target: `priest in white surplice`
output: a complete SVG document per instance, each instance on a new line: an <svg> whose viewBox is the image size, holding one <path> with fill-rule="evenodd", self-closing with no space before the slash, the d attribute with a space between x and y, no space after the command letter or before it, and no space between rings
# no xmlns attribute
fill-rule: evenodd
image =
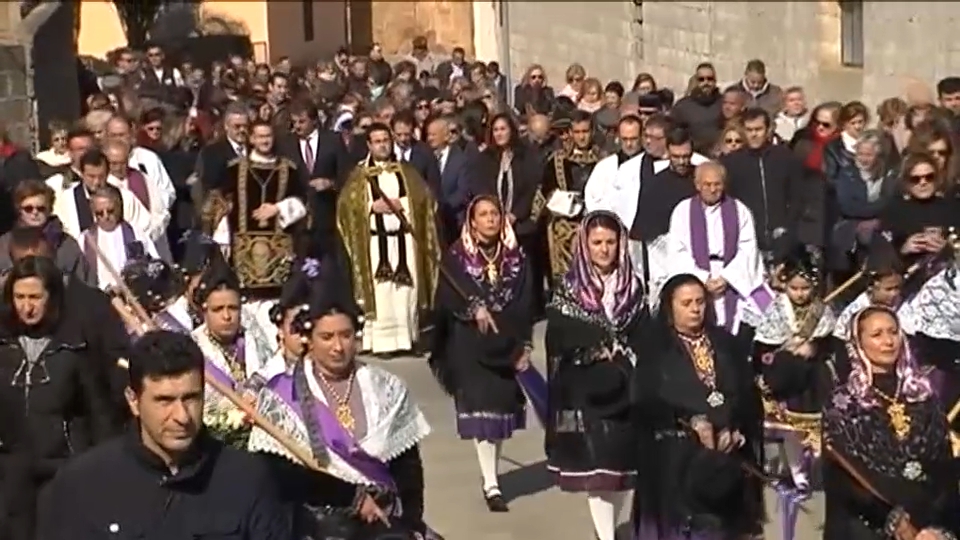
<svg viewBox="0 0 960 540"><path fill-rule="evenodd" d="M104 290L108 287L116 285L118 276L129 260L141 258L145 256L155 259L159 258L156 248L148 235L124 220L122 214L122 196L119 188L106 183L90 195L91 212L94 217L94 224L83 232L79 242L81 250L91 269L98 276L98 287ZM110 267L103 261L101 257L106 258Z"/></svg>
<svg viewBox="0 0 960 540"><path fill-rule="evenodd" d="M62 172L52 175L45 179L45 183L53 190L54 200L59 200L64 192L71 187L80 183L80 160L86 152L95 147L95 139L92 133L83 129L70 130L67 136L67 148L71 161L70 167Z"/></svg>
<svg viewBox="0 0 960 540"><path fill-rule="evenodd" d="M80 158L79 169L81 180L58 195L53 206L53 213L61 220L64 230L80 242L82 232L94 224L93 214L90 207L90 195L106 184L108 176L108 165L105 155L98 149L90 149ZM143 206L132 192L122 187L118 187L121 194L123 219L128 222L136 229L142 231L150 230L150 212Z"/></svg>
<svg viewBox="0 0 960 540"><path fill-rule="evenodd" d="M106 139L102 146L104 153L108 160L109 172L108 183L130 190L150 213L150 229L145 231L159 248L166 245L166 229L170 216L169 208L165 206L165 199L152 181L148 180L145 174L139 170L129 166L129 161L131 149L126 141L119 139Z"/></svg>
<svg viewBox="0 0 960 540"><path fill-rule="evenodd" d="M667 241L671 276L686 273L695 275L702 280L713 298L717 325L725 327L731 334L737 334L743 318L763 312L770 303L772 296L765 282L761 257L757 247L753 217L746 205L724 194L726 171L719 163L709 162L698 166L695 175L695 184L698 194L677 204L672 213Z"/></svg>
<svg viewBox="0 0 960 540"><path fill-rule="evenodd" d="M389 354L413 350L419 335L419 315L431 310L440 253L437 225L437 204L425 182L410 164L397 162L393 155L393 144L390 129L382 124L375 124L368 129L367 141L370 154L351 174L338 195L336 216L339 231L353 270L353 290L368 322L363 330L363 350L378 354Z"/></svg>
<svg viewBox="0 0 960 540"><path fill-rule="evenodd" d="M155 242L161 254L168 258L170 252L166 236L166 230L171 217L170 209L176 200L175 188L164 165L157 154L151 150L136 145L133 126L130 120L120 115L114 115L105 125L105 139L124 142L129 149L128 156L128 164L130 168L141 173L145 179L148 202L142 203L150 210L151 225L145 230ZM129 188L137 194L138 190L123 183L121 178L121 185Z"/></svg>

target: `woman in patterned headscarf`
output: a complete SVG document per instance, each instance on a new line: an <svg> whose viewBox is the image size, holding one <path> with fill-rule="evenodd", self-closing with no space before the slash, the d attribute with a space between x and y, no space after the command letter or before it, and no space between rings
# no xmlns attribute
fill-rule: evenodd
<svg viewBox="0 0 960 540"><path fill-rule="evenodd" d="M430 365L445 391L454 398L457 414L457 429L461 438L475 441L481 471L483 494L490 512L506 512L508 508L499 487L497 467L501 444L525 424L524 396L517 379L517 372L529 368L532 328L532 281L528 263L498 198L494 196L479 196L469 205L460 238L453 244L441 263L445 271L445 278L439 281L436 293L435 337Z"/></svg>
<svg viewBox="0 0 960 540"><path fill-rule="evenodd" d="M925 540L955 539L960 523L960 496L957 492L957 471L952 459L945 416L933 396L928 378L919 371L911 360L896 314L886 307L872 305L856 314L850 322L848 353L852 361L851 373L846 383L836 388L824 411L823 422L825 449L824 487L826 498L826 519L823 538L827 540L878 540L886 538ZM856 475L867 481L855 480Z"/></svg>
<svg viewBox="0 0 960 540"><path fill-rule="evenodd" d="M613 540L617 517L636 476L636 441L630 419L630 380L637 357L638 340L646 317L642 288L629 255L627 230L615 215L605 212L593 212L585 217L576 237L570 269L560 283L547 310L546 344L549 374L550 402L546 444L548 466L561 490L586 493L598 540Z"/></svg>

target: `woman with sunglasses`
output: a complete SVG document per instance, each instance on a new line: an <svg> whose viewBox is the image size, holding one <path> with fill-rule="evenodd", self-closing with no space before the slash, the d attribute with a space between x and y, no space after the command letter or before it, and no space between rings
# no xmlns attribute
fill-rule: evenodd
<svg viewBox="0 0 960 540"><path fill-rule="evenodd" d="M934 398L928 378L914 365L895 313L884 307L872 306L861 311L851 320L847 347L852 363L850 378L835 389L823 413L824 442L825 446L824 489L826 500L826 518L823 533L824 540L954 540L960 527L960 498L957 491L958 478L950 446L947 422L943 411Z"/></svg>
<svg viewBox="0 0 960 540"><path fill-rule="evenodd" d="M816 106L811 113L810 121L807 125L796 132L789 145L803 162L805 171L809 174L813 174L820 178L823 173L823 150L827 143L834 139L837 135L837 123L839 111L842 105L837 102L827 102Z"/></svg>
<svg viewBox="0 0 960 540"><path fill-rule="evenodd" d="M921 282L935 273L935 268L928 266L946 245L950 235L960 230L960 210L957 199L944 196L942 175L939 171L936 159L928 154L911 154L904 160L900 180L902 196L891 201L880 215L879 230L888 236L901 255L909 274L916 275L920 272ZM922 262L921 266L913 266Z"/></svg>
<svg viewBox="0 0 960 540"><path fill-rule="evenodd" d="M76 240L70 235L64 233L63 226L58 217L52 214L54 194L51 188L41 180L24 180L17 185L12 196L16 217L15 227L34 227L42 229L47 240L54 254L53 258L58 268L65 274L71 274L87 284L96 286L97 277L90 269ZM0 272L6 271L14 265L10 255L10 231L0 237Z"/></svg>
<svg viewBox="0 0 960 540"><path fill-rule="evenodd" d="M718 159L723 156L729 154L738 150L744 146L746 139L746 133L741 123L737 122L731 122L726 125L716 146L712 155L713 159Z"/></svg>
<svg viewBox="0 0 960 540"><path fill-rule="evenodd" d="M65 302L65 284L61 273L50 259L42 256L30 256L16 261L4 284L0 312L0 412L4 420L0 426L0 516L0 537L12 540L33 539L38 496L42 488L71 457L108 438L113 432L105 375L94 365L97 359L89 356L79 318Z"/></svg>

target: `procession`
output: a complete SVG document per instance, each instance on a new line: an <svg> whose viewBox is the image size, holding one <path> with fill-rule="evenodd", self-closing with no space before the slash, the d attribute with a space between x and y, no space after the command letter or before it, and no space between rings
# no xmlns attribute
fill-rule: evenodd
<svg viewBox="0 0 960 540"><path fill-rule="evenodd" d="M474 525L437 508L436 481L467 454L472 508L498 523L512 523L550 488L576 500L595 540L794 540L955 540L960 533L960 328L960 76L925 82L871 110L861 101L808 103L804 88L771 83L764 60L749 58L727 86L711 61L692 66L688 89L662 88L650 72L604 83L573 62L556 93L539 63L529 66L514 89L496 61L470 60L459 46L443 60L417 35L408 56L390 63L379 44L300 66L286 57L268 64L234 53L207 65L171 58L159 42L112 50L107 73L86 72L80 117L53 121L38 153L3 135L0 168L0 416L0 540L236 538L250 540L429 540L482 538ZM517 489L516 437L527 441L524 462L544 464L541 487ZM822 523L800 525L815 501L822 505ZM428 449L436 438L449 438L456 454ZM536 534L504 526L509 538ZM428 388L410 374L429 373Z"/></svg>

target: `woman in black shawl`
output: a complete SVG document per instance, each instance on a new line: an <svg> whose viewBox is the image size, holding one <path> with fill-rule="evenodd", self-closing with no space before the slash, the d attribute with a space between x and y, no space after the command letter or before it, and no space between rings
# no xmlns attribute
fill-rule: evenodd
<svg viewBox="0 0 960 540"><path fill-rule="evenodd" d="M940 540L955 539L960 525L960 501L957 472L951 455L946 418L933 395L928 378L916 368L910 356L896 315L886 307L870 306L855 315L850 324L850 340L847 345L853 366L846 384L837 387L823 414L825 452L824 485L826 500L825 540ZM870 487L854 478L860 476ZM871 487L882 499L870 493Z"/></svg>
<svg viewBox="0 0 960 540"><path fill-rule="evenodd" d="M607 212L594 212L584 218L578 233L570 269L560 282L547 309L546 345L549 371L550 411L546 442L548 465L562 491L588 492L588 502L598 540L614 540L617 517L636 476L635 431L630 421L630 383L639 345L639 339L646 313L642 287L635 275L628 249L628 232L616 216Z"/></svg>
<svg viewBox="0 0 960 540"><path fill-rule="evenodd" d="M669 279L661 291L658 318L643 336L644 354L634 371L635 415L640 442L637 457L642 469L638 476L634 507L634 520L638 540L727 539L751 535L758 529L763 513L760 481L741 470L744 463L760 468L762 438L762 408L750 365L737 353L739 349L731 336L708 321L708 296L704 284L692 274L680 274Z"/></svg>
<svg viewBox="0 0 960 540"><path fill-rule="evenodd" d="M460 238L451 247L441 263L450 279L440 279L436 293L436 335L430 365L445 391L454 397L457 414L457 428L460 438L475 441L483 483L483 494L490 512L506 512L508 508L499 487L497 465L502 441L511 437L514 431L525 427L524 395L516 379L516 371L527 369L532 349L532 283L527 260L496 196L479 196L469 205Z"/></svg>

